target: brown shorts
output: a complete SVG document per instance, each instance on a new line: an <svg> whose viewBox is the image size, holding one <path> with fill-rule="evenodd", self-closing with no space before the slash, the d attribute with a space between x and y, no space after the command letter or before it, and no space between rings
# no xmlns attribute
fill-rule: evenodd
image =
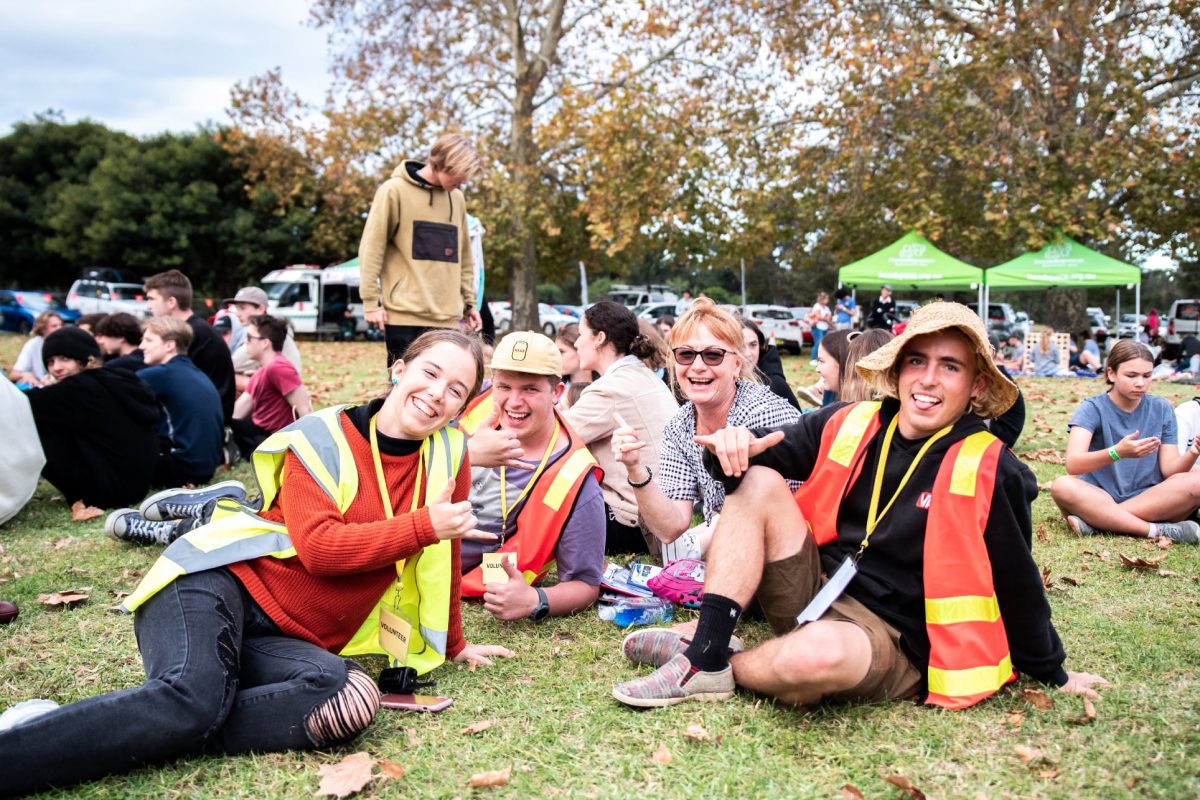
<svg viewBox="0 0 1200 800"><path fill-rule="evenodd" d="M836 599L820 620L849 622L862 629L870 641L872 656L868 672L862 681L853 688L826 696L823 700L869 702L916 698L920 689L921 675L899 647L900 633L859 601L845 595ZM825 582L817 549L811 539L806 539L801 551L794 556L766 564L756 597L774 633L779 637L798 628L794 621Z"/></svg>

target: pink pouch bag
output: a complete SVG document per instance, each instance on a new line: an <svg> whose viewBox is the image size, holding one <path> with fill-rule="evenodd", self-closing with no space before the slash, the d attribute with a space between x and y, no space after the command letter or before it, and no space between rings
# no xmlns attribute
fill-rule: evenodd
<svg viewBox="0 0 1200 800"><path fill-rule="evenodd" d="M662 571L647 582L647 586L656 595L677 604L698 609L702 597L705 577L705 562L694 559L682 559L670 563L664 567Z"/></svg>

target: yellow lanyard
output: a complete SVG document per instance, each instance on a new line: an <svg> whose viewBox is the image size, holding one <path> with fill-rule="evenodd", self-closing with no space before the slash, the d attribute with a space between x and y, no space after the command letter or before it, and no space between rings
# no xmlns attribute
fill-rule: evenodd
<svg viewBox="0 0 1200 800"><path fill-rule="evenodd" d="M546 466L551 455L554 451L560 430L560 426L556 416L554 431L538 466L512 506L514 508L521 503L531 490ZM507 529L507 521L510 511L507 495L506 466L500 466L500 473L501 491L500 496L502 520L501 539L501 545Z"/></svg>
<svg viewBox="0 0 1200 800"><path fill-rule="evenodd" d="M893 436L898 426L898 415L892 419L886 431L880 452L874 480L866 527L867 532L859 548L858 556L866 549L870 537L884 516L888 513L923 457L933 444L951 431L952 426L946 426L930 437L920 449L913 459L888 503L880 513L878 509L886 463Z"/></svg>

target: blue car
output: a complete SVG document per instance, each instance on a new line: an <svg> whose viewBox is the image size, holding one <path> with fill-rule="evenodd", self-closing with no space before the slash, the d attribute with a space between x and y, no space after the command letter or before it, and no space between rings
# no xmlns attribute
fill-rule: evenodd
<svg viewBox="0 0 1200 800"><path fill-rule="evenodd" d="M80 317L80 312L68 309L60 296L51 292L0 290L0 313L2 317L0 329L28 334L32 329L37 316L44 311L52 310L59 314L65 323L73 323Z"/></svg>

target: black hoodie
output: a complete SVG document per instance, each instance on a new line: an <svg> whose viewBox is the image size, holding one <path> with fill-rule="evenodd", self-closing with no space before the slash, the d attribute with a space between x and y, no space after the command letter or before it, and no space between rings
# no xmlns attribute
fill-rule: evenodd
<svg viewBox="0 0 1200 800"><path fill-rule="evenodd" d="M88 505L107 507L135 504L145 496L151 485L159 449L158 429L160 419L158 406L152 391L131 372L120 369L89 369L47 387L32 390L27 394L47 462L42 475L65 495L68 504L81 499Z"/></svg>

